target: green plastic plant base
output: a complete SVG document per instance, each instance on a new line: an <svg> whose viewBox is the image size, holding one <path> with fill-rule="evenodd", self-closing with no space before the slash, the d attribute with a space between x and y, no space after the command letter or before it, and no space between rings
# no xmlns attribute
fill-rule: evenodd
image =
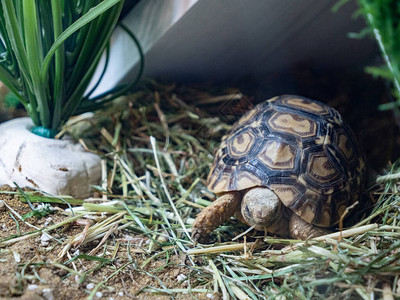
<svg viewBox="0 0 400 300"><path fill-rule="evenodd" d="M53 138L56 136L57 132L53 130L46 128L42 126L36 126L31 129L31 132L39 136L47 138Z"/></svg>

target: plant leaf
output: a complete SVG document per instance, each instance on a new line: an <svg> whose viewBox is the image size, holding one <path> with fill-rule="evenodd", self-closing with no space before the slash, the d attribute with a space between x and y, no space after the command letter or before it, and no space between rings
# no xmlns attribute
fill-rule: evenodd
<svg viewBox="0 0 400 300"><path fill-rule="evenodd" d="M61 108L63 100L65 83L64 71L65 67L65 57L64 46L62 43L57 49L55 53L55 73L53 97L54 108L53 109L53 116L51 128L55 131L57 130L61 120ZM60 0L51 0L52 15L53 19L54 36L54 40L56 40L63 30L62 23L62 13L60 4Z"/></svg>
<svg viewBox="0 0 400 300"><path fill-rule="evenodd" d="M85 15L80 18L64 31L57 39L53 44L51 48L45 56L41 73L43 78L44 77L48 69L51 60L57 49L65 40L79 29L84 26L97 17L122 0L105 0L96 6L90 9ZM7 0L2 0L5 1Z"/></svg>
<svg viewBox="0 0 400 300"><path fill-rule="evenodd" d="M7 31L7 36L9 40L17 61L19 65L21 72L24 76L27 81L28 85L31 85L28 75L28 61L25 47L22 39L22 35L19 29L17 18L15 12L15 8L12 0L0 0L3 8L4 14L5 27Z"/></svg>
<svg viewBox="0 0 400 300"><path fill-rule="evenodd" d="M42 43L39 42L40 36L40 32L37 16L36 4L35 0L23 0L23 17L25 21L24 23L25 41L26 49L28 49L27 54L29 73L33 88L33 93L35 94L37 103L37 108L42 125L49 128L51 123L51 117L49 105L49 100L44 89L44 82L47 75L43 78L40 75L40 68L43 59L42 54Z"/></svg>

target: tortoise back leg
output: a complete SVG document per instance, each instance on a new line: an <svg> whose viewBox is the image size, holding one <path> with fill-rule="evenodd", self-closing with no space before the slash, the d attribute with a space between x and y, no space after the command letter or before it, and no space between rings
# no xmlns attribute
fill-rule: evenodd
<svg viewBox="0 0 400 300"><path fill-rule="evenodd" d="M292 212L289 223L289 228L290 234L292 238L304 240L315 237L325 235L330 233L332 232L324 228L316 226L307 222L300 217L296 214Z"/></svg>
<svg viewBox="0 0 400 300"><path fill-rule="evenodd" d="M196 218L192 226L192 237L195 242L206 243L208 240L209 234L221 224L230 218L235 212L239 208L241 201L241 192L230 192L225 194L220 197L210 205L202 210L200 214Z"/></svg>

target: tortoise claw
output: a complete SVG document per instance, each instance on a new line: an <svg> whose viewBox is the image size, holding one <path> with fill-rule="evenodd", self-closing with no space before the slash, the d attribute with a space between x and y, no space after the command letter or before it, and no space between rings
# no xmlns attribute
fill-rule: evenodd
<svg viewBox="0 0 400 300"><path fill-rule="evenodd" d="M192 229L192 238L195 244L195 245L199 243L202 244L207 244L209 241L209 233L202 232L201 230L197 230L200 228L196 228L194 232Z"/></svg>

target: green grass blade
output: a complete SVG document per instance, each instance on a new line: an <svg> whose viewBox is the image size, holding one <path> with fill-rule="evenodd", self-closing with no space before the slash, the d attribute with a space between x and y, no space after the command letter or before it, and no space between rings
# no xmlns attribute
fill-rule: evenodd
<svg viewBox="0 0 400 300"><path fill-rule="evenodd" d="M68 101L63 108L62 116L66 118L75 113L78 107L82 101L83 95L87 89L90 82L96 69L102 55L102 51L95 52L95 56L90 64L87 64L85 72L82 72L81 79L78 85L76 86L72 95L68 97ZM108 17L113 23L108 25L108 32L103 32L99 38L103 42L96 47L99 49L104 49L108 43L118 17L122 8L123 3L121 2L118 7L116 7L112 14ZM79 76L76 72L74 76Z"/></svg>
<svg viewBox="0 0 400 300"><path fill-rule="evenodd" d="M69 27L56 39L51 48L46 55L44 59L43 65L41 71L41 77L45 78L47 72L51 61L58 47L60 47L63 42L70 36L78 30L99 16L118 3L123 0L105 0L99 4L88 11L85 15L80 18Z"/></svg>
<svg viewBox="0 0 400 300"><path fill-rule="evenodd" d="M64 44L62 44L56 49L55 56L55 67L53 99L53 117L51 129L57 131L61 121L61 106L63 101L64 85L65 80L64 76L65 60ZM62 21L62 12L59 0L51 0L52 15L53 19L54 35L54 41L61 35L63 30Z"/></svg>
<svg viewBox="0 0 400 300"><path fill-rule="evenodd" d="M41 125L49 129L51 120L51 116L49 107L48 98L44 89L44 82L47 75L43 78L40 75L40 67L43 59L41 49L42 51L41 43L39 43L40 31L38 24L37 15L36 2L31 0L23 0L23 13L24 23L25 41L26 49L30 49L27 52L28 65L30 78L32 81L34 96L35 94L38 106L37 108L39 113Z"/></svg>
<svg viewBox="0 0 400 300"><path fill-rule="evenodd" d="M0 34L2 38L2 42L1 43L3 48L2 51L1 55L2 59L0 63L1 64L5 67L16 77L18 77L17 66L15 56L13 55L11 43L7 33L7 29L6 28L5 23L4 13L2 5L0 5Z"/></svg>
<svg viewBox="0 0 400 300"><path fill-rule="evenodd" d="M109 40L109 38L114 29L115 24L119 14L119 10L115 10L119 7L114 7L94 20L89 25L89 30L87 34L87 37L82 45L80 53L81 53L76 62L76 64L68 81L68 86L67 95L74 94L77 86L84 85L86 91L86 87L89 83L81 80L93 62L97 65L97 59L99 52L101 55L105 47L104 42ZM96 48L96 52L92 50ZM91 81L90 77L89 81Z"/></svg>
<svg viewBox="0 0 400 300"><path fill-rule="evenodd" d="M66 73L66 77L70 77L73 68L76 64L76 62L79 56L79 52L73 50L80 49L86 38L88 29L88 26L84 26L77 31L73 34L64 42L67 55L66 60L66 64L71 67L70 69L71 73ZM64 11L65 13L63 17L64 24L72 24L79 19L79 17L86 14L90 9L92 7L98 4L100 0L95 0L91 1L66 1Z"/></svg>
<svg viewBox="0 0 400 300"><path fill-rule="evenodd" d="M20 79L25 93L21 96L25 97L26 109L35 124L39 124L39 114L37 110L37 103L36 98L33 93L33 87L30 75L29 65L25 46L23 41L24 35L18 21L17 14L12 0L1 0L1 4L2 6L4 19L1 19L4 23L6 31L5 36L7 36L11 47L9 50L12 51L18 66L14 66L14 71L18 67L18 71L21 75ZM20 12L21 4L18 7L18 12ZM20 23L24 24L23 19Z"/></svg>
<svg viewBox="0 0 400 300"><path fill-rule="evenodd" d="M10 44L14 53L19 66L19 68L24 76L24 78L27 82L30 89L31 87L31 83L28 76L27 76L29 68L28 67L28 60L26 50L23 42L22 35L19 29L18 21L16 16L15 9L14 5L12 0L1 0L2 7L4 12L5 27L7 31L7 37L9 38Z"/></svg>

